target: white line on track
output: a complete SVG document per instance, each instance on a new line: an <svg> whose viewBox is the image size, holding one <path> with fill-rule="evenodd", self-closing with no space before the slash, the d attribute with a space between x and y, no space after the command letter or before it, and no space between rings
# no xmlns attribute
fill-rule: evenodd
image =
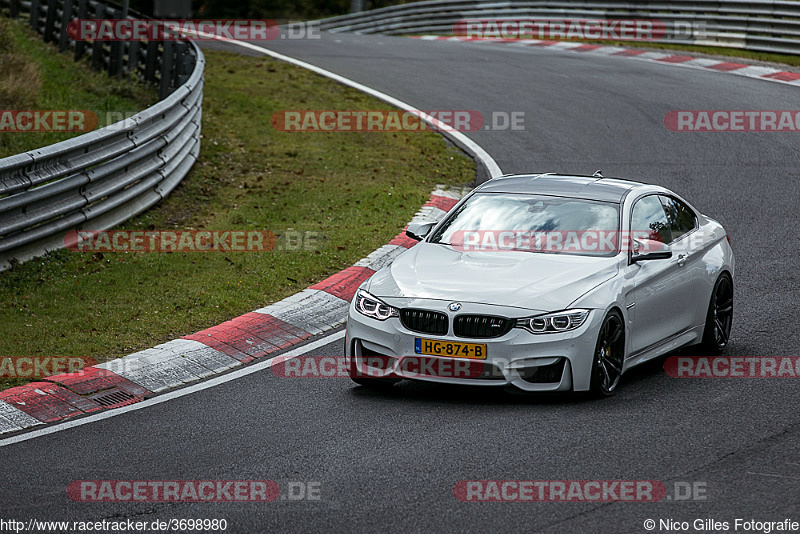
<svg viewBox="0 0 800 534"><path fill-rule="evenodd" d="M256 363L226 374L180 389L175 390L140 402L78 419L68 421L1 440L0 447L24 441L102 420L145 408L200 391L211 388L266 369L270 368L278 357L282 361L300 356L320 347L341 339L345 336L345 331L343 330L326 336L320 339L264 361Z"/></svg>

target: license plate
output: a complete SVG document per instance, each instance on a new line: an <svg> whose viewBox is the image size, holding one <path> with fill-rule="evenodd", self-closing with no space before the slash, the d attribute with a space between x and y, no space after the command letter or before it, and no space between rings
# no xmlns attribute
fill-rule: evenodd
<svg viewBox="0 0 800 534"><path fill-rule="evenodd" d="M484 344L480 344L456 342L419 338L415 338L415 352L418 354L432 355L459 358L480 359L486 359L487 355L487 346Z"/></svg>

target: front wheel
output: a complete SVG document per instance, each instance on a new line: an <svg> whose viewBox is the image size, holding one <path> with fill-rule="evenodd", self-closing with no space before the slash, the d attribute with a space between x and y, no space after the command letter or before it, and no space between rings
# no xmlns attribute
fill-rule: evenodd
<svg viewBox="0 0 800 534"><path fill-rule="evenodd" d="M701 348L705 352L711 354L720 354L728 344L732 324L733 312L733 281L728 273L722 273L718 278L713 289L708 309Z"/></svg>
<svg viewBox="0 0 800 534"><path fill-rule="evenodd" d="M600 328L592 365L591 392L597 396L604 397L612 395L620 381L624 361L625 347L625 332L623 319L617 310L612 310L605 318Z"/></svg>

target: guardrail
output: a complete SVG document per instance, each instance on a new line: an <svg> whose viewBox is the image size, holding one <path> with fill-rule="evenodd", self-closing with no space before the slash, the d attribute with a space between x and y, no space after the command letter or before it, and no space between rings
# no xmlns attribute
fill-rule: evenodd
<svg viewBox="0 0 800 534"><path fill-rule="evenodd" d="M452 34L457 21L468 19L504 18L523 19L657 19L664 23L667 33L664 40L673 43L731 47L763 52L800 54L800 0L786 0L742 1L738 0L673 0L661 2L644 0L625 2L576 0L537 1L434 0L400 5L320 20L320 29L335 32L378 33L390 35L431 34Z"/></svg>
<svg viewBox="0 0 800 534"><path fill-rule="evenodd" d="M128 119L65 141L0 160L0 270L52 250L64 247L68 232L81 229L100 230L112 227L145 210L168 195L190 170L199 153L202 109L204 56L195 43L182 42L191 62L188 76L165 99ZM159 59L175 57L164 53L167 43L158 43ZM163 65L153 64L153 71L172 71ZM24 10L38 1L17 3ZM0 0L0 7L8 6L9 0ZM58 18L48 9L47 19ZM76 47L82 44L68 41L66 45ZM179 75L167 79L180 80ZM57 0L68 3L72 0Z"/></svg>

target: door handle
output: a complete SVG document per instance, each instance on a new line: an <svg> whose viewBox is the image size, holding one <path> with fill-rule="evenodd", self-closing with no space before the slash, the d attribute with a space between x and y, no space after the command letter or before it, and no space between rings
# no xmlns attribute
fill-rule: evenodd
<svg viewBox="0 0 800 534"><path fill-rule="evenodd" d="M683 266L685 263L688 257L688 255L686 254L679 254L678 256L678 260L677 262L679 266Z"/></svg>

